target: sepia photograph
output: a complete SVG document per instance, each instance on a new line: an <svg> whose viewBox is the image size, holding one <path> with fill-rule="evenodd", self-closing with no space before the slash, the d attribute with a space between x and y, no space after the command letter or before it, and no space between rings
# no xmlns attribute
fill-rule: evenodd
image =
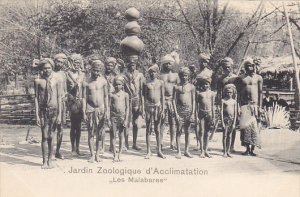
<svg viewBox="0 0 300 197"><path fill-rule="evenodd" d="M88 0L0 0L0 197L54 197L111 196L178 197L193 196L300 197L300 1L294 0Z"/></svg>

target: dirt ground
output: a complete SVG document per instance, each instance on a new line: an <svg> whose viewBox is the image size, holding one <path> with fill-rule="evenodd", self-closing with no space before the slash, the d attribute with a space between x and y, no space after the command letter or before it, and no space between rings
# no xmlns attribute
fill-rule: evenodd
<svg viewBox="0 0 300 197"><path fill-rule="evenodd" d="M222 134L217 132L209 145L213 158L200 159L198 152L193 150L196 144L195 135L191 133L191 152L195 158L187 158L183 156L181 160L175 158L176 151L169 150L169 135L165 133L164 142L164 153L168 157L164 160L156 157L155 136L152 136L152 149L153 155L150 160L143 159L146 153L145 136L145 131L141 130L138 140L143 151L135 151L131 149L123 154L122 162L112 162L112 154L107 151L102 156L103 162L91 164L87 162L89 155L87 140L87 132L83 130L80 148L84 156L72 158L70 151L69 129L65 129L63 144L61 150L66 160L56 160L54 169L43 170L40 168L42 160L41 155L40 141L41 135L38 127L30 127L28 140L33 143L24 142L29 126L0 125L0 163L1 167L0 192L0 197L13 196L81 196L85 195L92 196L170 196L189 196L193 195L228 196L300 196L300 133L284 129L266 129L261 131L262 143L262 149L256 149L257 157L243 156L244 147L240 146L239 133L238 131L235 145L236 152L233 158L222 158ZM107 133L106 140L107 149L109 144L109 136ZM184 136L182 136L182 147L184 147Z"/></svg>

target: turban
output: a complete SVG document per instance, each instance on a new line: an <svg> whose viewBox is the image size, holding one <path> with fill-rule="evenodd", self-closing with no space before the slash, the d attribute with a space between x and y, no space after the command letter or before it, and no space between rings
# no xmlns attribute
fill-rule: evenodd
<svg viewBox="0 0 300 197"><path fill-rule="evenodd" d="M58 53L60 54L57 54L54 56L54 60L59 59L65 59L63 60L67 59L67 56L63 53Z"/></svg>
<svg viewBox="0 0 300 197"><path fill-rule="evenodd" d="M201 72L203 73L198 74L196 78L197 82L206 82L211 83L212 81L211 75L207 74L209 73Z"/></svg>
<svg viewBox="0 0 300 197"><path fill-rule="evenodd" d="M161 63L161 64L170 63L170 64L174 64L175 63L175 59L169 54L165 55L163 58L162 56Z"/></svg>
<svg viewBox="0 0 300 197"><path fill-rule="evenodd" d="M221 66L231 67L229 66L233 65L233 61L230 57L227 57L223 58L220 62Z"/></svg>
<svg viewBox="0 0 300 197"><path fill-rule="evenodd" d="M113 81L114 85L117 81L120 81L123 85L124 83L124 79L121 75L117 75L114 79Z"/></svg>
<svg viewBox="0 0 300 197"><path fill-rule="evenodd" d="M127 57L127 62L131 63L136 62L137 62L139 58L138 55L131 55Z"/></svg>
<svg viewBox="0 0 300 197"><path fill-rule="evenodd" d="M248 66L249 65L254 65L254 62L252 58L247 58L244 62L244 67Z"/></svg>
<svg viewBox="0 0 300 197"><path fill-rule="evenodd" d="M199 60L203 60L204 61L209 62L211 57L211 54L204 53L200 53L198 57Z"/></svg>
<svg viewBox="0 0 300 197"><path fill-rule="evenodd" d="M112 57L108 57L106 60L107 65L108 64L111 63L116 64L117 62L116 58Z"/></svg>
<svg viewBox="0 0 300 197"><path fill-rule="evenodd" d="M97 69L101 70L102 69L104 65L101 60L94 60L91 65L92 67L92 69Z"/></svg>
<svg viewBox="0 0 300 197"><path fill-rule="evenodd" d="M225 91L229 89L232 89L235 93L236 89L236 86L233 84L228 84L224 86L224 91Z"/></svg>
<svg viewBox="0 0 300 197"><path fill-rule="evenodd" d="M157 64L153 64L152 66L148 68L148 72L155 71L155 72L159 72L159 68Z"/></svg>
<svg viewBox="0 0 300 197"><path fill-rule="evenodd" d="M70 58L73 60L78 60L82 61L83 58L82 57L80 54L72 53L74 54L71 54Z"/></svg>
<svg viewBox="0 0 300 197"><path fill-rule="evenodd" d="M188 67L182 67L179 72L179 74L188 74L189 76L190 72L190 71Z"/></svg>
<svg viewBox="0 0 300 197"><path fill-rule="evenodd" d="M50 64L52 68L54 67L54 63L52 59L50 58L45 58L40 61L40 66L43 66L48 63L49 64Z"/></svg>

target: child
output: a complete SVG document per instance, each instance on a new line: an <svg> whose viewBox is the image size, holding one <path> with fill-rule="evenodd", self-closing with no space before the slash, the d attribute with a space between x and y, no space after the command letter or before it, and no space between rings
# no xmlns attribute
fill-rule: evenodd
<svg viewBox="0 0 300 197"><path fill-rule="evenodd" d="M123 91L124 79L124 78L120 76L116 76L113 81L114 90L115 91L110 94L110 113L111 117L112 133L111 138L112 136L112 149L114 156L114 162L121 161L120 156L122 152L123 142L123 133L128 124L129 110L129 95L125 92ZM119 152L120 153L116 154L116 135L118 131L119 137Z"/></svg>
<svg viewBox="0 0 300 197"><path fill-rule="evenodd" d="M231 139L232 133L235 128L237 115L237 102L235 99L236 92L236 88L234 84L228 84L224 86L224 89L223 98L221 102L221 118L223 130L223 152L224 152L223 156L226 157L232 157L229 150Z"/></svg>
<svg viewBox="0 0 300 197"><path fill-rule="evenodd" d="M200 147L200 157L202 158L206 157L210 158L212 157L208 152L208 135L209 133L213 128L215 116L214 110L215 108L214 104L215 100L215 94L210 88L211 83L211 79L210 76L202 75L201 74L197 76L197 85L199 90L197 90L196 95L196 111L198 118L199 128L198 135Z"/></svg>
<svg viewBox="0 0 300 197"><path fill-rule="evenodd" d="M143 96L142 101L145 111L144 109L146 120L146 132L147 154L145 159L149 159L151 154L150 143L150 138L153 129L156 135L157 147L157 156L165 159L165 157L162 153L161 148L161 133L163 132L161 129L161 124L164 114L164 99L165 101L164 93L165 95L164 82L161 80L157 79L157 75L159 71L159 67L155 64L148 69L149 76L149 80L143 84Z"/></svg>
<svg viewBox="0 0 300 197"><path fill-rule="evenodd" d="M190 84L189 81L189 76L190 72L188 67L184 67L179 71L180 82L179 84L174 86L173 93L173 106L175 113L175 117L177 124L176 142L177 144L177 153L176 157L177 159L181 159L180 143L180 139L182 132L183 129L185 133L185 151L184 155L189 158L192 158L192 156L189 152L189 136L190 124L195 115L195 89L194 85Z"/></svg>

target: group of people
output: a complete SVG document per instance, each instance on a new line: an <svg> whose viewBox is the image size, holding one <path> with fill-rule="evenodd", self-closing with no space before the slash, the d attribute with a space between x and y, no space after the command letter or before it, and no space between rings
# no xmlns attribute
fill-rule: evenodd
<svg viewBox="0 0 300 197"><path fill-rule="evenodd" d="M238 118L241 131L241 140L246 149L245 155L254 155L254 147L259 145L259 132L260 110L262 103L262 77L256 73L256 66L252 59L244 61L245 74L238 76L233 73L233 59L226 57L220 61L224 73L218 82L217 92L211 90L212 71L209 67L210 54L200 53L198 59L198 65L182 66L177 74L173 69L176 60L169 54L163 56L158 64L149 65L145 74L138 71L139 61L138 56L134 55L128 56L121 66L116 58L108 57L102 62L98 57L90 60L90 75L86 74L83 69L83 57L78 54L73 54L68 57L64 54L56 54L53 59L45 58L39 62L40 77L35 80L35 100L37 125L41 126L42 136L42 145L43 163L42 168L52 168L54 133L57 129L57 144L54 156L60 159L64 159L60 151L63 134L63 127L65 123L66 111L70 113L71 127L70 134L72 155L81 155L79 147L82 121L85 121L88 128L88 143L91 157L88 162L101 161L100 154L104 152L105 133L110 132L110 150L114 156L114 161L120 161L122 151L129 148L128 134L132 127L133 144L132 148L138 151L142 149L137 145L137 138L140 127L140 117L144 118L146 125L146 137L147 153L145 158L149 159L151 155L150 143L151 133L155 132L158 157L166 158L162 151L165 126L168 122L170 137L170 148L177 151L176 158L181 159L181 133L185 133L185 141L184 156L190 158L194 156L189 152L190 146L190 136L191 124L195 127L197 146L201 157L212 157L208 150L209 134L217 127L216 114L216 107L218 109L223 130L223 157L232 157L231 153L234 152L235 130ZM119 141L118 151L116 147L117 134ZM94 150L94 138L96 138L96 150ZM48 158L47 155L47 143L48 145Z"/></svg>

